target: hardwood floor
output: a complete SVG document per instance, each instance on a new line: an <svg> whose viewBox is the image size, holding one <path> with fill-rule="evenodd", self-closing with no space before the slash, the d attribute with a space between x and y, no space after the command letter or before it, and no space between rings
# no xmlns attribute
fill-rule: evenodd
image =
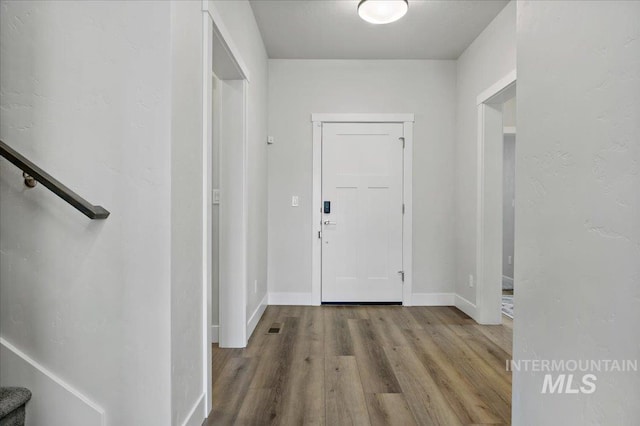
<svg viewBox="0 0 640 426"><path fill-rule="evenodd" d="M344 306L301 307L296 306L268 306L246 349L221 349L213 345L213 412L205 425L431 425L510 424L511 408L511 374L505 370L505 361L511 358L512 336L512 320L504 316L503 326L481 326L454 307ZM278 334L267 333L274 325L281 328Z"/></svg>

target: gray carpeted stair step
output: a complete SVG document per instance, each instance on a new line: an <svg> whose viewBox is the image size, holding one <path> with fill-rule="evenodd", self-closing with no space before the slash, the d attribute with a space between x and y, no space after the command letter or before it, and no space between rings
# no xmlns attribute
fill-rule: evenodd
<svg viewBox="0 0 640 426"><path fill-rule="evenodd" d="M27 388L13 387L2 387L0 390L0 426L23 426L25 421L25 405L31 398L31 393Z"/></svg>

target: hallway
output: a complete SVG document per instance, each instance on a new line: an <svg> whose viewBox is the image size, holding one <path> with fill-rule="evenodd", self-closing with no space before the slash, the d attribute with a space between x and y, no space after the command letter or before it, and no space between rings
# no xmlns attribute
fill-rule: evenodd
<svg viewBox="0 0 640 426"><path fill-rule="evenodd" d="M512 321L506 317L502 326L480 326L455 307L341 306L268 306L246 349L220 349L214 344L213 357L213 412L206 425L257 424L299 425L304 424L332 425L347 424L400 425L423 424L509 424L511 416L511 374L505 370L505 360L511 359ZM269 328L280 327L279 334L269 334Z"/></svg>
<svg viewBox="0 0 640 426"><path fill-rule="evenodd" d="M506 425L525 426L640 425L640 63L640 0L575 1L505 0L0 0L0 426L13 418L27 426L363 425Z"/></svg>

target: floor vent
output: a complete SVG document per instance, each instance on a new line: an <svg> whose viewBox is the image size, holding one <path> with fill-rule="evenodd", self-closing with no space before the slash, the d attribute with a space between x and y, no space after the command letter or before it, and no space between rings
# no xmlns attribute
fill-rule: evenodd
<svg viewBox="0 0 640 426"><path fill-rule="evenodd" d="M281 328L279 324L273 324L268 330L267 334L280 334L280 332Z"/></svg>

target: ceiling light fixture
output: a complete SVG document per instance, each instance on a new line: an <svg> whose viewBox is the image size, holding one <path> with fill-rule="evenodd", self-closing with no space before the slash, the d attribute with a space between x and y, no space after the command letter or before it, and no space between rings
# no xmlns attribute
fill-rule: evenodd
<svg viewBox="0 0 640 426"><path fill-rule="evenodd" d="M358 5L358 13L361 18L366 21L373 24L387 24L398 20L406 14L408 10L408 0L361 0Z"/></svg>

